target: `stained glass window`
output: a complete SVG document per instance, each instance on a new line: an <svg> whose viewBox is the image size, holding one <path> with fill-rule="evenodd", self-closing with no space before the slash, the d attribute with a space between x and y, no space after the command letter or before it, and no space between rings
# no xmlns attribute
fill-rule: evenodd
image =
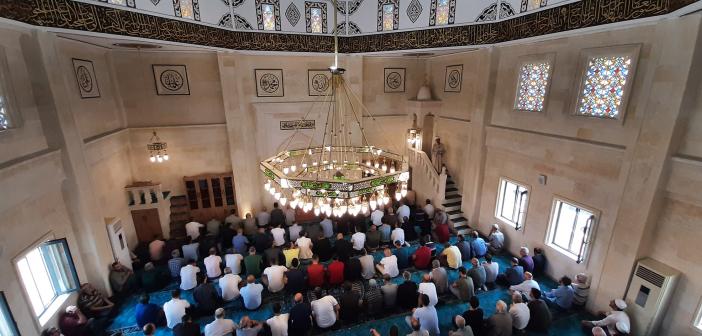
<svg viewBox="0 0 702 336"><path fill-rule="evenodd" d="M527 10L531 10L540 8L541 7L546 5L546 1L543 1L543 4L542 1L543 0L528 0Z"/></svg>
<svg viewBox="0 0 702 336"><path fill-rule="evenodd" d="M436 24L439 25L444 25L448 24L449 20L449 13L450 11L449 0L438 0L437 4L436 15Z"/></svg>
<svg viewBox="0 0 702 336"><path fill-rule="evenodd" d="M275 31L276 29L274 9L274 5L270 4L263 4L261 5L262 9L263 25L264 30L266 30Z"/></svg>
<svg viewBox="0 0 702 336"><path fill-rule="evenodd" d="M113 4L121 5L125 5L125 0L108 0L108 3Z"/></svg>
<svg viewBox="0 0 702 336"><path fill-rule="evenodd" d="M628 56L608 56L604 57L593 57L588 60L583 84L581 90L578 106L576 113L580 115L616 119L620 117L624 93L625 86L629 77L632 64L632 57Z"/></svg>
<svg viewBox="0 0 702 336"><path fill-rule="evenodd" d="M194 9L193 0L179 0L180 4L180 7L181 17L184 18L190 19L194 19Z"/></svg>
<svg viewBox="0 0 702 336"><path fill-rule="evenodd" d="M394 30L394 11L395 7L394 4L386 4L384 5L383 6L383 12L382 16L383 28L384 31L390 31Z"/></svg>
<svg viewBox="0 0 702 336"><path fill-rule="evenodd" d="M9 119L9 113L7 110L6 102L4 97L0 95L0 131L5 130L6 130L12 127L12 125Z"/></svg>
<svg viewBox="0 0 702 336"><path fill-rule="evenodd" d="M544 106L550 75L551 64L548 62L536 62L523 64L519 71L518 88L517 94L516 109L526 111L540 112L544 110Z"/></svg>
<svg viewBox="0 0 702 336"><path fill-rule="evenodd" d="M310 11L310 21L311 29L312 33L323 33L322 26L323 28L322 12L321 8L311 8Z"/></svg>

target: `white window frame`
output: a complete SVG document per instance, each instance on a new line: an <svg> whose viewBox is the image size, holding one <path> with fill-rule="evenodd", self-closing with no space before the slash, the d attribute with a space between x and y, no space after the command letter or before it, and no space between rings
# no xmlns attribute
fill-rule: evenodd
<svg viewBox="0 0 702 336"><path fill-rule="evenodd" d="M695 331L700 334L702 334L702 297L699 301L697 310L695 314L694 318L692 322L692 326Z"/></svg>
<svg viewBox="0 0 702 336"><path fill-rule="evenodd" d="M598 48L583 49L581 52L578 69L579 78L576 82L574 99L571 110L571 115L578 118L582 117L600 120L619 120L622 124L625 118L632 89L633 84L636 78L637 67L641 46L641 44L624 45ZM631 58L631 66L628 79L623 88L623 93L618 118L600 117L589 115L579 114L578 111L582 94L582 90L585 83L589 61L591 58L604 57L616 57L619 56L627 56Z"/></svg>
<svg viewBox="0 0 702 336"><path fill-rule="evenodd" d="M550 94L551 85L553 81L555 66L555 53L548 53L544 54L528 55L520 58L518 65L515 70L515 77L516 79L515 84L513 109L518 112L537 113L544 113L546 112ZM537 111L521 109L518 107L519 97L519 89L521 81L521 69L525 64L540 63L544 62L549 63L550 67L548 80L544 97L543 107L543 111Z"/></svg>
<svg viewBox="0 0 702 336"><path fill-rule="evenodd" d="M500 177L499 180L495 212L495 217L502 222L515 228L515 230L523 230L528 210L530 187L523 183L504 177ZM507 182L517 186L517 191L521 188L525 190L515 195L515 205L519 205L519 209L513 207L513 213L516 209L518 212L516 221L510 218L503 217L502 215L504 203L504 198L511 195L505 195L505 191Z"/></svg>
<svg viewBox="0 0 702 336"><path fill-rule="evenodd" d="M4 292L0 291L0 311L2 314L3 322L7 326L9 330L9 334L6 336L19 336L20 334L15 320L5 296ZM6 334L1 334L4 336Z"/></svg>
<svg viewBox="0 0 702 336"><path fill-rule="evenodd" d="M578 264L583 263L588 259L596 229L600 218L600 212L593 208L578 202L573 201L556 195L553 200L551 214L549 218L549 225L544 243L555 250L572 259ZM592 214L594 218L589 224L587 232L583 237L578 255L575 253L558 245L553 242L558 227L557 222L560 208L557 204L564 203L588 212ZM573 233L571 229L571 239L573 239Z"/></svg>
<svg viewBox="0 0 702 336"><path fill-rule="evenodd" d="M28 304L28 310L35 318L40 328L43 328L56 313L63 303L67 300L71 293L78 291L80 288L80 280L78 277L76 267L69 247L66 252L70 260L72 273L77 287L61 293L55 293L50 304L46 305L41 313L37 315L32 306L29 292L27 289L20 273L18 262L26 257L30 253L39 248L44 244L56 240L53 233L48 233L28 247L18 254L12 261L18 281L21 285L23 294Z"/></svg>

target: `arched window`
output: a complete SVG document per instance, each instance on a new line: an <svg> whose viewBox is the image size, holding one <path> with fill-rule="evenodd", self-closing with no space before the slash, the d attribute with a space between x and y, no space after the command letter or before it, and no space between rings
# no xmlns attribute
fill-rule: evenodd
<svg viewBox="0 0 702 336"><path fill-rule="evenodd" d="M309 33L327 33L327 4L322 2L305 2L306 31Z"/></svg>
<svg viewBox="0 0 702 336"><path fill-rule="evenodd" d="M399 29L399 0L378 0L378 18L377 31L390 31Z"/></svg>
<svg viewBox="0 0 702 336"><path fill-rule="evenodd" d="M453 24L455 20L455 14L456 0L432 0L430 11L430 26L441 25Z"/></svg>
<svg viewBox="0 0 702 336"><path fill-rule="evenodd" d="M200 17L199 0L174 0L173 3L175 14L177 16L185 19L189 19L197 21L200 21Z"/></svg>
<svg viewBox="0 0 702 336"><path fill-rule="evenodd" d="M281 31L280 14L280 5L279 0L256 0L256 7L258 26L258 30L275 31Z"/></svg>

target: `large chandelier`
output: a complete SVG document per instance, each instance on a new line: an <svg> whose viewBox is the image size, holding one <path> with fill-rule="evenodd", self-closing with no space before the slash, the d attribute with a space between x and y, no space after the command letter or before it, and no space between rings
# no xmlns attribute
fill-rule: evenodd
<svg viewBox="0 0 702 336"><path fill-rule="evenodd" d="M295 133L287 140L286 148L298 133L310 115L320 116L325 123L321 139L310 138L308 146L303 148L285 149L276 155L260 162L260 169L268 180L263 187L282 204L301 209L305 212L313 211L315 215L325 214L329 216L341 217L345 214L356 215L367 212L390 202L391 193L397 201L406 195L409 175L407 163L402 156L372 145L368 141L361 121L364 111L375 123L375 119L345 81L343 75L345 70L338 67L338 52L335 52L335 65L329 68L331 77L329 93L321 98L322 102L315 102L302 120L294 126Z"/></svg>

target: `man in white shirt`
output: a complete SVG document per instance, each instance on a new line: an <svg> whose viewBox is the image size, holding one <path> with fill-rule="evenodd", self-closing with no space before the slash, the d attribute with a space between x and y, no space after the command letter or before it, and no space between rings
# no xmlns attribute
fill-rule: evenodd
<svg viewBox="0 0 702 336"><path fill-rule="evenodd" d="M374 277L376 270L374 262L374 257L368 254L366 249L362 249L362 255L359 259L362 269L362 277L365 279L370 279Z"/></svg>
<svg viewBox="0 0 702 336"><path fill-rule="evenodd" d="M284 283L283 278L285 273L288 269L284 266L278 266L278 259L273 259L270 266L263 270L261 281L267 286L269 292L274 293L278 292L284 288Z"/></svg>
<svg viewBox="0 0 702 336"><path fill-rule="evenodd" d="M438 298L436 289L435 285L432 281L429 273L425 273L423 276L423 282L419 284L418 288L418 292L422 294L426 294L429 298L429 305L433 307L438 303Z"/></svg>
<svg viewBox="0 0 702 336"><path fill-rule="evenodd" d="M378 271L383 274L386 274L393 278L399 275L399 270L397 262L397 257L391 253L393 252L388 248L384 248L384 258L382 258L377 266Z"/></svg>
<svg viewBox="0 0 702 336"><path fill-rule="evenodd" d="M216 254L216 250L213 246L209 251L209 256L204 259L204 262L206 269L207 276L209 280L214 280L221 276L221 270L222 258Z"/></svg>
<svg viewBox="0 0 702 336"><path fill-rule="evenodd" d="M324 329L332 326L337 322L340 307L337 301L333 296L329 295L321 297L323 291L319 287L315 289L316 296L320 298L311 302L311 306L316 323L318 327Z"/></svg>
<svg viewBox="0 0 702 336"><path fill-rule="evenodd" d="M531 294L531 289L534 288L540 290L539 283L533 280L533 276L531 272L524 272L524 276L525 280L521 284L509 286L509 290L511 294L517 293L521 295L526 295L528 302L534 299Z"/></svg>
<svg viewBox="0 0 702 336"><path fill-rule="evenodd" d="M491 254L496 254L501 252L503 248L504 244L504 234L501 232L498 224L493 224L491 231L487 238L488 244L488 249Z"/></svg>
<svg viewBox="0 0 702 336"><path fill-rule="evenodd" d="M518 293L514 293L512 296L513 303L510 308L509 312L512 317L512 324L513 328L521 331L525 329L529 321L530 317L530 311L527 305L522 302L522 296Z"/></svg>
<svg viewBox="0 0 702 336"><path fill-rule="evenodd" d="M289 238L291 242L296 242L300 235L301 230L302 232L302 228L297 222L293 222L292 226L289 227Z"/></svg>
<svg viewBox="0 0 702 336"><path fill-rule="evenodd" d="M224 270L224 276L220 279L218 283L221 290L221 296L224 301L231 301L238 298L240 294L238 285L242 280L239 275L232 274L232 270L227 266Z"/></svg>
<svg viewBox="0 0 702 336"><path fill-rule="evenodd" d="M200 228L205 226L203 224L193 221L191 221L185 225L186 233L186 235L190 237L194 240L198 239L200 235Z"/></svg>
<svg viewBox="0 0 702 336"><path fill-rule="evenodd" d="M312 250L313 244L310 238L307 237L307 232L303 231L301 236L296 240L296 244L299 249L299 258L303 260L312 258L313 254Z"/></svg>
<svg viewBox="0 0 702 336"><path fill-rule="evenodd" d="M285 245L286 241L285 238L285 229L282 228L280 223L279 225L271 230L271 234L273 237L274 243L273 241L274 246L279 247Z"/></svg>
<svg viewBox="0 0 702 336"><path fill-rule="evenodd" d="M195 261L191 260L189 264L181 268L180 272L180 276L181 280L180 289L185 290L191 290L197 286L197 274L200 270L196 265Z"/></svg>
<svg viewBox="0 0 702 336"><path fill-rule="evenodd" d="M423 209L427 216L427 217L428 220L432 220L434 218L434 214L435 210L433 205L432 204L430 199L426 199L426 204Z"/></svg>
<svg viewBox="0 0 702 336"><path fill-rule="evenodd" d="M290 205L287 205L285 211L286 225L289 226L293 225L293 222L294 224L296 220L296 216L295 209L291 208Z"/></svg>
<svg viewBox="0 0 702 336"><path fill-rule="evenodd" d="M205 326L205 336L224 336L231 335L237 327L233 321L229 319L225 319L225 310L222 308L218 308L215 312L215 317L214 321L210 323Z"/></svg>
<svg viewBox="0 0 702 336"><path fill-rule="evenodd" d="M628 334L630 333L630 320L628 316L624 311L627 307L626 301L619 299L610 301L610 306L613 310L604 314L608 316L603 319L596 321L582 321L583 326L588 327L599 327L606 328L609 335L616 335L621 333Z"/></svg>
<svg viewBox="0 0 702 336"><path fill-rule="evenodd" d="M322 221L320 222L320 226L322 227L324 235L327 238L331 238L334 234L333 224L332 220L324 215L322 215Z"/></svg>
<svg viewBox="0 0 702 336"><path fill-rule="evenodd" d="M400 205L397 210L397 214L398 222L400 223L404 223L404 218L409 218L410 216L410 210L409 206L406 205L404 201L400 201Z"/></svg>
<svg viewBox="0 0 702 336"><path fill-rule="evenodd" d="M382 208L380 207L379 207L371 213L371 218L373 225L380 226L382 225L382 219L384 215L384 212Z"/></svg>
<svg viewBox="0 0 702 336"><path fill-rule="evenodd" d="M267 211L267 208L264 206L260 212L256 215L259 227L265 227L269 224L270 220L270 215Z"/></svg>
<svg viewBox="0 0 702 336"><path fill-rule="evenodd" d="M163 308L168 328L173 329L177 324L181 323L182 318L186 313L186 308L190 308L190 304L188 301L180 299L180 290L176 289L171 292L172 299L164 304Z"/></svg>
<svg viewBox="0 0 702 336"><path fill-rule="evenodd" d="M351 236L351 241L353 245L353 249L357 252L359 253L363 249L365 245L366 237L365 233L358 231Z"/></svg>
<svg viewBox="0 0 702 336"><path fill-rule="evenodd" d="M261 294L264 288L261 284L256 284L254 275L249 275L247 278L247 285L240 289L240 294L243 300L245 308L249 310L255 310L259 308L261 304Z"/></svg>
<svg viewBox="0 0 702 336"><path fill-rule="evenodd" d="M429 297L425 294L420 294L419 300L420 304L419 308L414 309L412 316L406 318L407 324L411 327L413 327L413 320L418 321L420 326L420 330L424 330L428 332L430 336L439 336L440 334L438 318L437 312L434 306L430 304Z"/></svg>
<svg viewBox="0 0 702 336"><path fill-rule="evenodd" d="M404 229L401 228L401 224L397 223L395 228L391 233L391 242L393 242L400 241L401 245L405 245L405 234Z"/></svg>
<svg viewBox="0 0 702 336"><path fill-rule="evenodd" d="M229 253L224 256L225 263L225 267L230 268L232 274L240 274L241 272L241 264L243 260L244 257L240 254L236 253ZM230 250L230 252L234 252L232 251Z"/></svg>
<svg viewBox="0 0 702 336"><path fill-rule="evenodd" d="M281 314L281 305L278 301L273 304L273 310L274 316L265 321L270 327L272 336L288 336L288 326L289 314Z"/></svg>

